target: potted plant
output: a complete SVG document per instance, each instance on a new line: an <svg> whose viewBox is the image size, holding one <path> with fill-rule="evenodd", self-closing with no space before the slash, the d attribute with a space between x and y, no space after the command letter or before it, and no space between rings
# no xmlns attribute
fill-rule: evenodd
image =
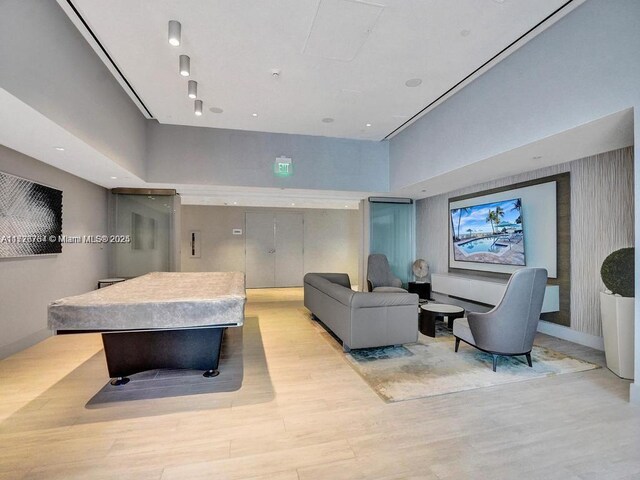
<svg viewBox="0 0 640 480"><path fill-rule="evenodd" d="M610 254L604 261L601 268L601 277L608 291L600 293L601 301L601 316L607 366L610 370L621 378L634 379L634 248L623 248Z"/></svg>

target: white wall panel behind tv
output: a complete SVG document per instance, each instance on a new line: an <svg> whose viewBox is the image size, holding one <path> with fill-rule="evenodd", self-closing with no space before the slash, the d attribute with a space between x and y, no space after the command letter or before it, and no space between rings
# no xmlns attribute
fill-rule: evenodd
<svg viewBox="0 0 640 480"><path fill-rule="evenodd" d="M449 203L451 209L483 204L499 201L521 198L522 202L522 210L526 266L547 268L549 278L557 278L557 239L556 208L556 181L461 200ZM523 267L485 263L455 261L453 254L453 244L449 240L449 256L451 268L508 273L512 273Z"/></svg>

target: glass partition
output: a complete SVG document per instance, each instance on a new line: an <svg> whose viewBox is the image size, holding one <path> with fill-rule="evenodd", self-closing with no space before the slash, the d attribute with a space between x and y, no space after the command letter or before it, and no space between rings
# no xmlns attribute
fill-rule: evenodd
<svg viewBox="0 0 640 480"><path fill-rule="evenodd" d="M411 267L414 255L414 205L410 203L383 203L375 201L370 203L370 253L380 253L386 255L393 273L401 279L405 285L411 278Z"/></svg>
<svg viewBox="0 0 640 480"><path fill-rule="evenodd" d="M173 242L172 233L174 226L175 195L114 194L112 198L110 233L120 238L127 238L129 242L115 243L111 244L112 252L111 271L114 276L127 278L137 276L156 271L171 271Z"/></svg>

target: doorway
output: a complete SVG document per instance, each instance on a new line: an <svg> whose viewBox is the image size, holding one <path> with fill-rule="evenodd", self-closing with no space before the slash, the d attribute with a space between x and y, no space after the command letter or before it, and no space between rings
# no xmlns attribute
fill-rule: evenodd
<svg viewBox="0 0 640 480"><path fill-rule="evenodd" d="M289 287L302 286L304 270L304 215L300 213L265 213L247 212L245 218L246 243L245 247L246 263L246 288Z"/></svg>

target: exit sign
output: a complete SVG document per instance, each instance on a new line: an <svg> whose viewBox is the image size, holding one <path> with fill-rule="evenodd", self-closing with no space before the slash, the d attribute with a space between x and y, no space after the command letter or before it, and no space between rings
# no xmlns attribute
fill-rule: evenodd
<svg viewBox="0 0 640 480"><path fill-rule="evenodd" d="M275 176L280 177L286 177L291 176L293 172L292 165L292 159L287 157L282 156L276 158L273 171Z"/></svg>

